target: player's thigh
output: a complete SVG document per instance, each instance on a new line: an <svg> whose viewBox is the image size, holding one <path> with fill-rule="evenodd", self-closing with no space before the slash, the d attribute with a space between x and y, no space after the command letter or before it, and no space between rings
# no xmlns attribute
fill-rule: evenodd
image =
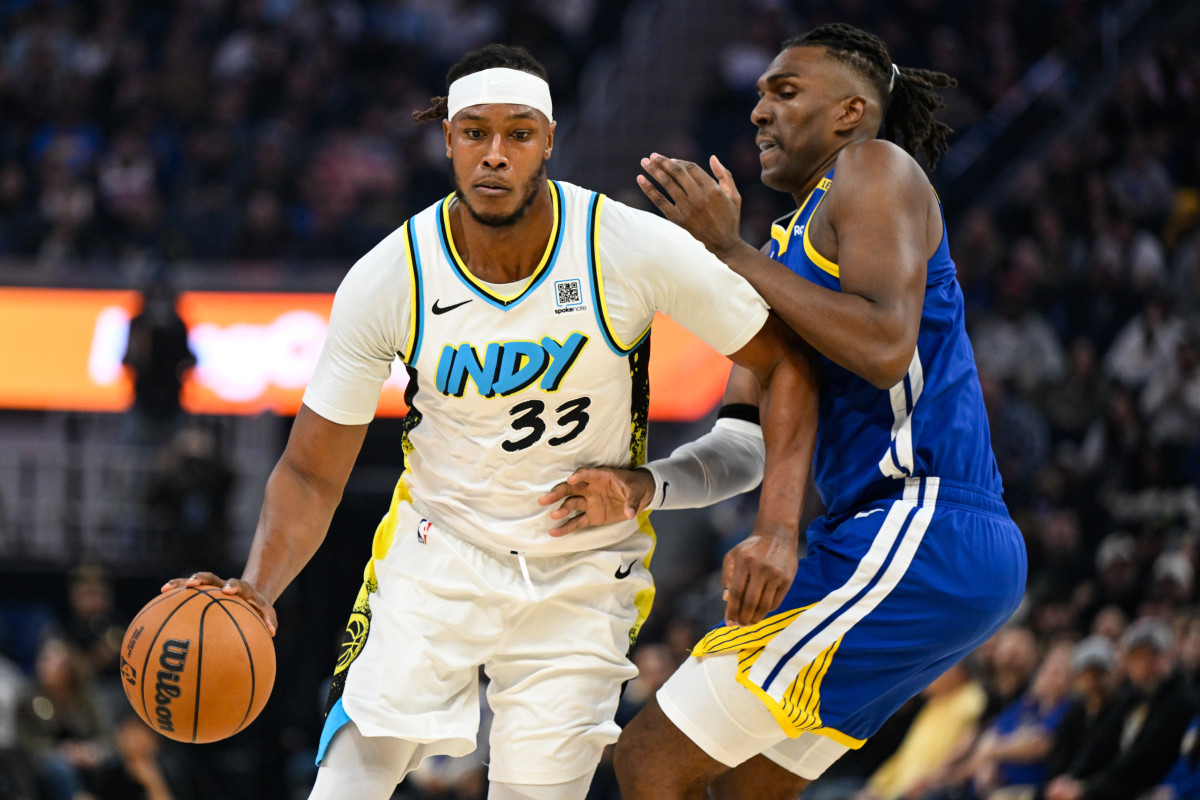
<svg viewBox="0 0 1200 800"><path fill-rule="evenodd" d="M614 765L624 800L657 800L663 797L706 798L709 785L730 768L707 754L665 714L653 697L625 728L615 750Z"/></svg>
<svg viewBox="0 0 1200 800"><path fill-rule="evenodd" d="M343 652L331 695L367 736L399 736L423 741L456 739L455 750L474 745L479 716L477 666L485 661L502 637L505 623L503 609L509 598L495 587L510 576L493 574L500 570L495 558L423 521L407 504L400 504L394 539L386 554L373 563L377 581L373 591L361 596L350 626L358 632L355 650Z"/></svg>
<svg viewBox="0 0 1200 800"><path fill-rule="evenodd" d="M747 797L756 800L796 800L811 781L796 774L763 755L759 755L716 778L710 786L709 793L712 800L742 800Z"/></svg>
<svg viewBox="0 0 1200 800"><path fill-rule="evenodd" d="M502 644L484 666L489 678L488 699L494 714L491 732L491 780L515 783L559 783L595 769L604 747L616 741L620 729L613 720L622 684L637 673L627 656L631 633L645 616L653 584L642 560L651 542L636 538L625 547L561 559L529 560L531 579L539 597L511 617Z"/></svg>

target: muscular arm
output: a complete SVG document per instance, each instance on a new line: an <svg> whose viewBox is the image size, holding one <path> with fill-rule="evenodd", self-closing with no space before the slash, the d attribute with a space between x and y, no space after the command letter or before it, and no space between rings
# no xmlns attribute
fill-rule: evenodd
<svg viewBox="0 0 1200 800"><path fill-rule="evenodd" d="M367 425L340 425L325 419L303 405L293 425L286 448L268 480L263 505L243 577L273 603L311 558L323 540L365 436Z"/></svg>
<svg viewBox="0 0 1200 800"><path fill-rule="evenodd" d="M762 329L744 347L730 356L736 364L752 373L760 385L760 416L766 448L766 459L758 512L752 533L726 557L722 577L727 603L727 621L732 624L749 624L760 619L781 601L796 570L799 524L817 431L818 379L807 347L772 313ZM777 580L778 571L787 572L787 582Z"/></svg>
<svg viewBox="0 0 1200 800"><path fill-rule="evenodd" d="M205 584L223 586L226 592L240 595L257 608L273 634L278 623L272 605L311 558L323 540L365 436L367 425L341 425L325 419L303 404L293 425L286 448L268 479L264 501L242 579L224 580L210 573L198 573L190 578L173 580L163 587L164 591L180 586Z"/></svg>
<svg viewBox="0 0 1200 800"><path fill-rule="evenodd" d="M713 160L719 184L696 165L655 155L642 166L672 194L672 204L643 182L642 188L669 218L681 225L754 286L782 319L817 351L880 388L889 388L903 378L914 353L922 308L928 257L937 243L930 234L941 230L928 181L914 160L898 148L878 140L845 147L837 162L836 182L809 223L822 233L813 244L838 265L842 292L825 289L797 275L746 243L735 233L739 198L727 171Z"/></svg>

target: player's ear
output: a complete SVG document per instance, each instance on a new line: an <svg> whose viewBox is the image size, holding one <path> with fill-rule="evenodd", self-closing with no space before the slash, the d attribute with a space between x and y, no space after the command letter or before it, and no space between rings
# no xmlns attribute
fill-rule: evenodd
<svg viewBox="0 0 1200 800"><path fill-rule="evenodd" d="M449 119L445 119L443 122L443 129L446 149L445 154L448 159L452 158L451 143L451 127Z"/></svg>
<svg viewBox="0 0 1200 800"><path fill-rule="evenodd" d="M544 151L544 159L548 160L552 154L554 142L554 137L557 126L557 121L550 123L547 141Z"/></svg>
<svg viewBox="0 0 1200 800"><path fill-rule="evenodd" d="M858 126L866 115L868 103L867 99L861 95L853 95L843 100L839 105L837 118L835 122L835 130L839 133L847 132Z"/></svg>

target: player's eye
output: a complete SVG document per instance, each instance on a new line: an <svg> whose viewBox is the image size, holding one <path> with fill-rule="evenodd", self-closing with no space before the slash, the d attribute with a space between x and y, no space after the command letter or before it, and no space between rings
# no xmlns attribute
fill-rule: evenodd
<svg viewBox="0 0 1200 800"><path fill-rule="evenodd" d="M532 132L528 130L518 130L512 134L515 139L523 141L528 139L532 136Z"/></svg>

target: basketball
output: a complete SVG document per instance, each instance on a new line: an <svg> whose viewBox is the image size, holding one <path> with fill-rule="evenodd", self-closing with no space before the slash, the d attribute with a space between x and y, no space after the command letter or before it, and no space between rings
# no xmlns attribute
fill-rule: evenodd
<svg viewBox="0 0 1200 800"><path fill-rule="evenodd" d="M272 638L258 613L240 597L224 594L217 586L185 587L162 594L146 604L130 623L122 644L120 665L124 692L137 713L151 728L172 740L195 743L211 742L230 737L248 726L264 708L275 679L276 663Z"/></svg>

